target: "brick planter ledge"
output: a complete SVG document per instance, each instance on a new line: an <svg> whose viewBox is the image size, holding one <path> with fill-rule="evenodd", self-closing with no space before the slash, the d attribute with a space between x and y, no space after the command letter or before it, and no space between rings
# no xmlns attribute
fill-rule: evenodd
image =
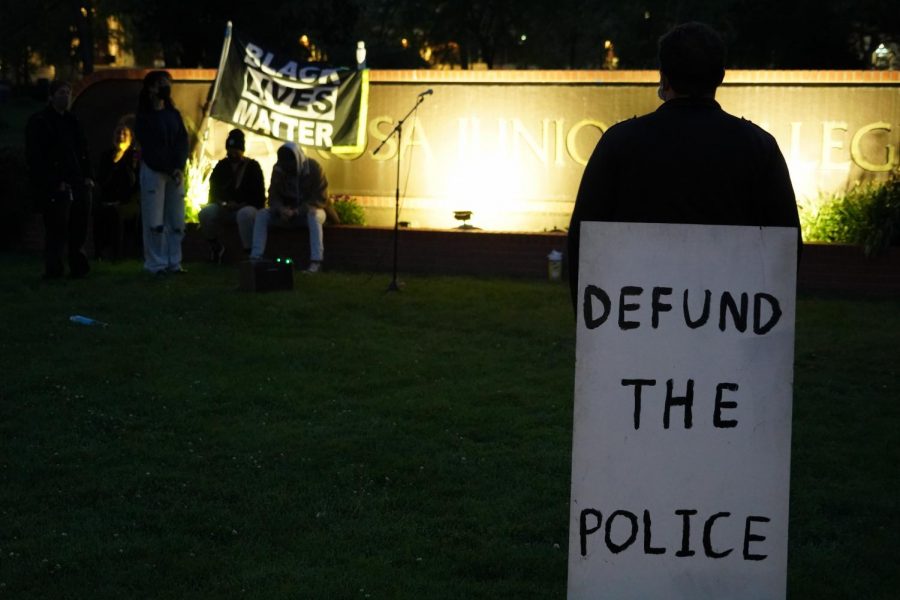
<svg viewBox="0 0 900 600"><path fill-rule="evenodd" d="M566 239L565 233L505 233L465 230L400 229L398 270L402 273L547 278L547 255L553 250L565 250ZM798 289L802 291L832 291L895 296L900 297L900 247L892 247L883 256L867 259L859 247L846 245L807 243L804 248L798 275ZM370 227L339 226L325 228L325 269L370 272L390 272L392 268L393 229ZM292 257L302 269L308 263L308 234L306 230L274 230L270 231L268 255ZM195 227L189 229L183 247L186 262L206 261L208 247ZM40 253L43 233L39 215L34 215L28 224L20 249L32 253ZM233 263L244 259L236 228L226 228L226 262Z"/></svg>

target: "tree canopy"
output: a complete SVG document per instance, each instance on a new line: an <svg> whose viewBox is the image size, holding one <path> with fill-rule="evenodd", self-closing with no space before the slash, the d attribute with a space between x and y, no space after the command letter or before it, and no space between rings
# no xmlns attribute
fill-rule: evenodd
<svg viewBox="0 0 900 600"><path fill-rule="evenodd" d="M226 21L231 20L239 32L290 50L302 58L324 58L335 64L352 64L357 40L366 41L368 66L375 68L414 68L436 63L467 68L481 62L488 68L602 68L609 55L603 44L609 40L621 68L655 68L657 38L678 22L701 20L721 30L729 49L730 68L868 68L871 52L882 42L900 42L900 11L888 0L674 0L643 0L637 3L602 0L558 0L552 3L529 0L331 0L327 2L304 0L269 0L263 4L234 0L28 0L0 0L0 78L22 80L35 59L87 73L95 67L94 39L104 39L108 17L115 16L129 34L125 42L142 66L161 62L169 67L216 67Z"/></svg>

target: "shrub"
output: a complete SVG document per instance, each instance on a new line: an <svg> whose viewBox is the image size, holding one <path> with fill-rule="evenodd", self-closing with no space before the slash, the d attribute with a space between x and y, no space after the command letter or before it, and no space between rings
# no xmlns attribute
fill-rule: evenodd
<svg viewBox="0 0 900 600"><path fill-rule="evenodd" d="M801 212L801 224L805 241L811 241L854 244L862 246L867 256L873 256L883 252L890 246L900 244L900 174L894 172L883 182L859 184L842 194L836 194L827 199L816 209L804 208Z"/></svg>
<svg viewBox="0 0 900 600"><path fill-rule="evenodd" d="M365 215L363 210L355 198L345 194L340 195L332 195L331 198L334 204L334 208L341 220L341 224L352 225L365 225Z"/></svg>
<svg viewBox="0 0 900 600"><path fill-rule="evenodd" d="M209 181L212 173L212 165L201 160L196 163L190 158L185 166L185 222L190 223L199 223L198 217L201 207L207 203L210 185Z"/></svg>

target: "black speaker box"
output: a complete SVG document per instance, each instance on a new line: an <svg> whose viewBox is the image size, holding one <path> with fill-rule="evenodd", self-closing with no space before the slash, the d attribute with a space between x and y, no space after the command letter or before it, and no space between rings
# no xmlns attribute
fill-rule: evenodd
<svg viewBox="0 0 900 600"><path fill-rule="evenodd" d="M258 261L245 261L240 264L240 280L239 289L245 291L252 291L256 292L293 290L293 266L291 262L264 260Z"/></svg>

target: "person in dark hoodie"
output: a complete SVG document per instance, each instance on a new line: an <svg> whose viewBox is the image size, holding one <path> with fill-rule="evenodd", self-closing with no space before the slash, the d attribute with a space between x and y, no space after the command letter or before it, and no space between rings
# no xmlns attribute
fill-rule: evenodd
<svg viewBox="0 0 900 600"><path fill-rule="evenodd" d="M234 129L228 135L226 141L226 157L217 163L211 174L208 203L199 213L198 217L202 233L210 244L210 262L221 262L225 249L220 240L223 223L237 223L239 235L245 252L249 254L252 241L253 229L257 211L265 206L265 184L262 169L257 161L245 156L245 134L239 129Z"/></svg>
<svg viewBox="0 0 900 600"><path fill-rule="evenodd" d="M77 119L69 110L72 89L69 83L57 80L50 84L48 105L29 119L26 128L26 159L37 208L42 212L45 229L45 279L57 279L64 275L63 257L67 254L70 277L77 278L86 276L90 269L84 246L86 241L91 210L91 194L94 183L85 135Z"/></svg>
<svg viewBox="0 0 900 600"><path fill-rule="evenodd" d="M329 204L327 189L328 183L322 168L315 160L308 158L296 144L289 142L278 148L277 161L273 168L269 190L269 207L258 212L254 226L253 240L250 258L254 260L262 258L266 247L268 227L272 224L300 227L305 223L309 230L310 252L310 264L306 272L315 273L320 270L324 254L323 229L327 214L336 221L336 215Z"/></svg>
<svg viewBox="0 0 900 600"><path fill-rule="evenodd" d="M184 171L188 155L188 135L181 116L171 100L171 76L166 71L152 71L145 76L139 98L135 131L141 154L140 178L141 200L141 211L143 223L144 269L154 274L183 273L181 244L184 234L185 209Z"/></svg>

